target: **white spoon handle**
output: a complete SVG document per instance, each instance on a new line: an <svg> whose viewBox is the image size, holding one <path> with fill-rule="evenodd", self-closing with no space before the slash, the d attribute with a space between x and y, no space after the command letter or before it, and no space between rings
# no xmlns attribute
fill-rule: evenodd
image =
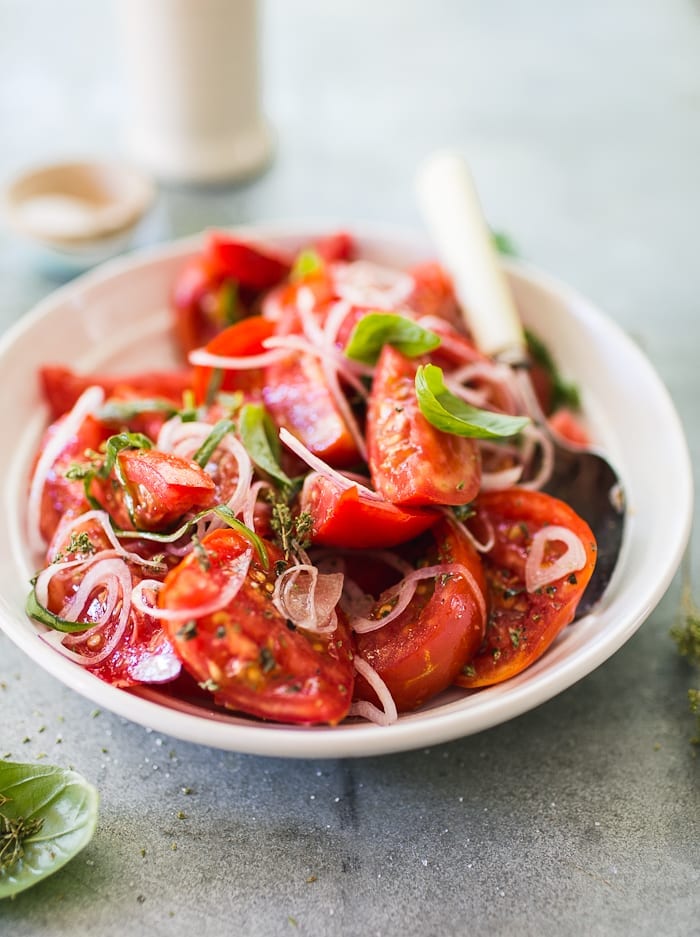
<svg viewBox="0 0 700 937"><path fill-rule="evenodd" d="M417 183L418 197L427 225L441 262L452 278L458 300L464 310L468 325L480 350L487 354L514 361L525 358L525 340L517 311L493 244L491 234L484 218L476 190L465 160L457 152L445 151L431 156L418 173Z"/></svg>

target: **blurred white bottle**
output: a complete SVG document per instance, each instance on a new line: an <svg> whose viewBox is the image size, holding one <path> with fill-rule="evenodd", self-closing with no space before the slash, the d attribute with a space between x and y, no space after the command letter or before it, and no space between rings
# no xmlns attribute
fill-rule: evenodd
<svg viewBox="0 0 700 937"><path fill-rule="evenodd" d="M206 183L239 179L256 173L268 162L271 152L271 135L261 111L259 36L256 0L116 0L121 30L126 99L126 148L131 159L163 180Z"/></svg>

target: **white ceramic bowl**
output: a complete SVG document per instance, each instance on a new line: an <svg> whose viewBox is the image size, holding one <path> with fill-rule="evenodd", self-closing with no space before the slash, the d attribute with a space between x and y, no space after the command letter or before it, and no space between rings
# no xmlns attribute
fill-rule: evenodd
<svg viewBox="0 0 700 937"><path fill-rule="evenodd" d="M0 341L0 393L13 404L6 409L0 464L0 486L4 500L0 524L0 624L9 637L41 667L94 702L136 722L182 739L231 750L284 757L341 757L379 754L431 745L486 729L527 711L577 682L614 653L638 628L664 594L678 566L689 535L692 512L692 473L683 431L667 391L638 347L612 322L568 287L520 263L508 263L507 269L522 319L548 342L564 374L578 382L596 436L621 473L629 506L622 552L613 580L595 610L565 630L553 647L530 670L503 684L473 693L451 690L387 728L353 721L337 727L297 728L264 723L171 701L163 691L153 688L136 692L114 689L63 657L39 638L39 630L22 612L36 560L29 555L24 530L26 486L30 463L47 415L31 375L47 358L83 369L131 370L169 365L175 358L169 335L168 295L181 263L199 248L199 240L188 240L112 262L53 293ZM409 232L359 228L355 231L364 257L401 266L431 256L427 243ZM321 231L318 225L249 228L243 234L294 248ZM665 481L662 494L656 481L662 473Z"/></svg>

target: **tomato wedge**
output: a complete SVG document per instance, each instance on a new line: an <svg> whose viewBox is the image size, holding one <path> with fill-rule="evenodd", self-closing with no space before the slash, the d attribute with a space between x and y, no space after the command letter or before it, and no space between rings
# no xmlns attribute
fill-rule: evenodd
<svg viewBox="0 0 700 937"><path fill-rule="evenodd" d="M273 335L275 330L275 324L262 316L250 316L228 327L215 336L206 346L205 350L211 354L226 357L247 357L264 353L263 341ZM236 370L224 369L216 376L214 368L203 366L195 366L192 384L197 403L212 402L208 398L212 397L214 391L228 391L241 390L251 394L262 387L262 370L257 368Z"/></svg>
<svg viewBox="0 0 700 937"><path fill-rule="evenodd" d="M43 396L49 406L52 419L56 419L71 409L84 391L91 386L99 386L103 388L107 397L115 396L141 398L156 398L165 400L181 406L184 392L191 387L192 372L190 368L164 371L155 371L113 375L100 373L79 374L70 368L59 365L50 365L39 368L39 379Z"/></svg>
<svg viewBox="0 0 700 937"><path fill-rule="evenodd" d="M222 277L234 280L240 285L258 290L266 290L275 286L289 274L291 265L287 259L260 248L252 246L219 233L211 233L205 248L204 256L209 268Z"/></svg>
<svg viewBox="0 0 700 937"><path fill-rule="evenodd" d="M103 506L121 529L164 530L170 527L188 511L205 509L216 501L216 485L207 473L196 464L169 453L151 449L137 449L121 451L117 457L119 472L125 484L120 483L115 472L106 480L94 479L90 492Z"/></svg>
<svg viewBox="0 0 700 937"><path fill-rule="evenodd" d="M492 531L496 542L483 558L489 592L490 614L483 645L455 681L461 687L474 688L499 683L521 672L544 653L564 627L573 620L576 608L594 569L596 554L596 543L590 528L568 505L542 492L517 489L483 493L475 502L476 515L470 524L477 532ZM534 534L550 525L565 527L579 537L585 550L584 567L533 592L527 592L525 585L525 565ZM547 558L553 559L563 548L554 541L547 545Z"/></svg>
<svg viewBox="0 0 700 937"><path fill-rule="evenodd" d="M301 511L310 513L313 519L312 542L318 545L354 549L391 547L412 539L422 533L434 524L440 516L437 511L418 508L400 508L384 500L372 498L356 487L343 489L331 479L317 473L311 473L305 481L301 496Z"/></svg>
<svg viewBox="0 0 700 937"><path fill-rule="evenodd" d="M458 505L470 503L478 492L480 484L480 467L479 452L475 440L442 432L431 425L420 412L416 396L414 383L417 364L389 345L385 345L380 355L368 404L367 425L367 440L370 472L374 486L388 501L404 506L415 506L437 504Z"/></svg>
<svg viewBox="0 0 700 937"><path fill-rule="evenodd" d="M377 672L387 685L399 711L411 710L421 705L433 696L450 686L482 641L485 625L485 598L486 586L480 559L470 540L454 521L444 517L430 532L433 542L428 554L428 563L461 564L468 570L469 577L450 575L419 583L415 596L407 607L397 618L378 630L356 635L357 651ZM357 677L356 696L374 701L374 694L362 678Z"/></svg>
<svg viewBox="0 0 700 937"><path fill-rule="evenodd" d="M290 628L271 601L275 565L283 559L275 545L267 544L270 566L264 569L249 542L235 531L227 529L213 532L201 539L205 553L190 554L167 576L159 598L160 607L171 611L195 608L219 593L233 577L241 576L241 558L253 551L249 569L237 594L226 606L212 613L193 617L184 626L182 621L166 620L165 627L186 669L201 683L211 689L218 704L262 718L297 724L336 724L347 715L352 698L354 670L349 632L340 612L337 630L326 636Z"/></svg>

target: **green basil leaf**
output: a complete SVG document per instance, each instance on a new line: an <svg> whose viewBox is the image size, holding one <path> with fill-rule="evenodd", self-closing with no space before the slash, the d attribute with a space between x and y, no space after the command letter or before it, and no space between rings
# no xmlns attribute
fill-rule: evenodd
<svg viewBox="0 0 700 937"><path fill-rule="evenodd" d="M225 436L234 429L234 425L232 421L227 419L221 419L213 426L212 430L199 447L191 459L204 469L210 460L213 454Z"/></svg>
<svg viewBox="0 0 700 937"><path fill-rule="evenodd" d="M318 273L323 269L323 261L317 252L312 249L305 249L299 253L294 262L290 275L290 280L295 281L301 280Z"/></svg>
<svg viewBox="0 0 700 937"><path fill-rule="evenodd" d="M492 231L492 237L493 243L499 253L506 256L517 257L519 252L509 235L505 234L504 232Z"/></svg>
<svg viewBox="0 0 700 937"><path fill-rule="evenodd" d="M426 419L439 430L464 437L487 439L513 436L520 432L530 421L528 417L516 417L479 409L468 404L450 392L444 384L442 369L430 364L418 368L415 379L416 393L420 410Z"/></svg>
<svg viewBox="0 0 700 937"><path fill-rule="evenodd" d="M440 337L407 318L395 313L371 312L360 319L353 329L345 349L345 356L369 364L376 363L383 346L389 344L408 357L417 357L438 347L440 343Z"/></svg>
<svg viewBox="0 0 700 937"><path fill-rule="evenodd" d="M28 597L25 608L26 613L30 618L55 630L66 633L76 633L88 630L94 625L94 622L89 622L71 621L63 619L53 613L42 605L37 599L35 589L32 589Z"/></svg>
<svg viewBox="0 0 700 937"><path fill-rule="evenodd" d="M159 412L169 417L179 412L177 407L173 402L159 398L128 400L111 400L104 404L95 414L97 419L105 423L118 422L126 422L138 415Z"/></svg>
<svg viewBox="0 0 700 937"><path fill-rule="evenodd" d="M98 797L97 790L75 771L49 765L35 765L0 761L0 869L0 898L11 897L57 871L87 845L93 835L97 821Z"/></svg>
<svg viewBox="0 0 700 937"><path fill-rule="evenodd" d="M240 411L239 430L242 442L255 466L283 487L290 487L293 483L280 466L281 450L276 427L269 414L262 404L248 403Z"/></svg>

